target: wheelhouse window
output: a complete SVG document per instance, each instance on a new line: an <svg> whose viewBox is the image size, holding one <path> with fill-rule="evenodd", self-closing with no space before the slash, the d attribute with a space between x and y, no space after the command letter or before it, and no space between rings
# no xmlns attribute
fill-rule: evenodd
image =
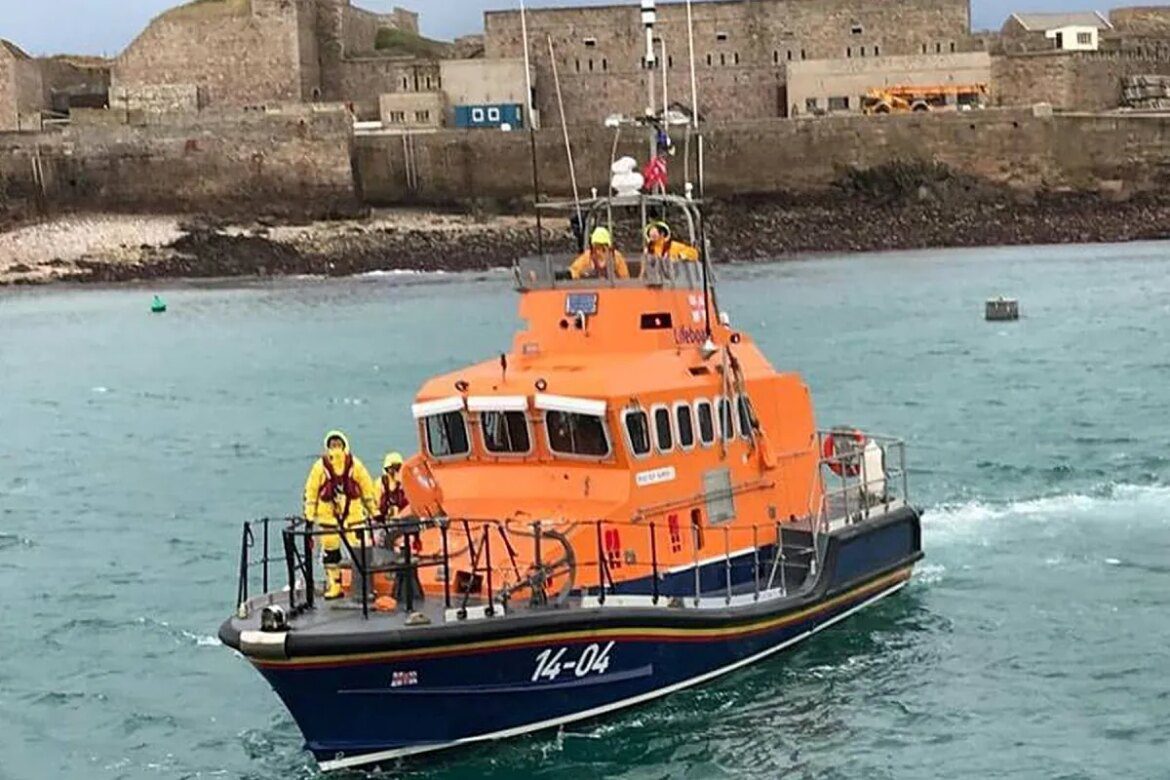
<svg viewBox="0 0 1170 780"><path fill-rule="evenodd" d="M753 416L750 399L746 396L740 395L736 402L739 431L740 436L745 439L750 439L752 436L752 425L751 421Z"/></svg>
<svg viewBox="0 0 1170 780"><path fill-rule="evenodd" d="M720 436L725 441L729 441L735 437L734 422L732 412L732 406L729 399L720 396L718 403L720 426Z"/></svg>
<svg viewBox="0 0 1170 780"><path fill-rule="evenodd" d="M681 403L675 407L676 423L678 435L678 443L681 448L685 449L689 449L694 446L695 440L694 422L692 410L689 404Z"/></svg>
<svg viewBox="0 0 1170 780"><path fill-rule="evenodd" d="M645 411L638 410L626 412L624 422L632 455L639 457L649 454L651 446L648 417Z"/></svg>
<svg viewBox="0 0 1170 780"><path fill-rule="evenodd" d="M606 457L609 453L609 445L603 418L594 415L555 411L547 411L545 417L550 449L557 454L587 457Z"/></svg>
<svg viewBox="0 0 1170 780"><path fill-rule="evenodd" d="M483 411L480 417L485 449L492 454L525 454L531 451L531 443L527 418L525 412L515 411Z"/></svg>
<svg viewBox="0 0 1170 780"><path fill-rule="evenodd" d="M453 457L467 454L470 450L469 441L465 419L460 410L427 416L424 421L428 452L434 457L439 458Z"/></svg>
<svg viewBox="0 0 1170 780"><path fill-rule="evenodd" d="M712 406L709 401L703 400L697 403L696 407L698 422L700 442L705 446L710 446L716 439Z"/></svg>
<svg viewBox="0 0 1170 780"><path fill-rule="evenodd" d="M654 410L654 420L657 449L661 452L669 452L673 447L673 433L670 410L665 407L656 407Z"/></svg>

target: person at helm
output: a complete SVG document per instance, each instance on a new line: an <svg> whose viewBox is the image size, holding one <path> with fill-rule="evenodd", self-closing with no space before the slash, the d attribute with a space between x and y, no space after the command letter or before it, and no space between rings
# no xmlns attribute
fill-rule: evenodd
<svg viewBox="0 0 1170 780"><path fill-rule="evenodd" d="M698 261L699 257L698 249L686 243L673 240L669 225L662 221L654 221L645 227L646 253L650 258L667 259L674 261L693 262Z"/></svg>
<svg viewBox="0 0 1170 780"><path fill-rule="evenodd" d="M390 452L385 456L383 464L383 473L376 486L377 490L376 496L379 519L384 522L396 519L409 504L402 482L403 456L397 452Z"/></svg>
<svg viewBox="0 0 1170 780"><path fill-rule="evenodd" d="M598 227L592 232L590 240L590 248L577 257L569 267L570 274L573 279L594 278L606 278L610 276L610 267L612 263L612 273L614 278L629 279L629 270L624 256L613 247L612 235L606 227Z"/></svg>
<svg viewBox="0 0 1170 780"><path fill-rule="evenodd" d="M335 430L327 433L324 440L325 452L311 467L304 489L304 517L327 530L335 530L320 537L326 578L325 599L335 599L343 596L341 569L341 540L336 528L353 528L363 523L367 515L373 518L377 508L374 498L374 484L365 466L351 453L349 442L344 433ZM360 544L358 535L351 532L346 539L352 545Z"/></svg>

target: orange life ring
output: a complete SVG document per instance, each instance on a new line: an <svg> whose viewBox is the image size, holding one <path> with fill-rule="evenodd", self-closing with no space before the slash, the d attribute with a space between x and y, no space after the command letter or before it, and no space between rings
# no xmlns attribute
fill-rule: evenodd
<svg viewBox="0 0 1170 780"><path fill-rule="evenodd" d="M841 435L848 435L859 445L858 450L863 450L865 442L865 435L859 430L855 429L851 431L841 431L828 433L824 436L822 448L822 457L832 472L839 476L856 477L860 474L860 462L844 462L836 457L837 453L836 436Z"/></svg>

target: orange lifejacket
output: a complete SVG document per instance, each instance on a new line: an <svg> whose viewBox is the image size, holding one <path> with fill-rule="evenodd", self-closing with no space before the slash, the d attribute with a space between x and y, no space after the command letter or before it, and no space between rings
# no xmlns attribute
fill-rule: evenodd
<svg viewBox="0 0 1170 780"><path fill-rule="evenodd" d="M352 475L354 460L353 455L347 454L343 471L339 474L335 473L328 456L322 456L322 464L328 477L322 484L317 496L319 501L333 503L335 512L339 519L347 518L353 500L361 498L362 494L360 485ZM343 501L341 512L338 511L338 504Z"/></svg>

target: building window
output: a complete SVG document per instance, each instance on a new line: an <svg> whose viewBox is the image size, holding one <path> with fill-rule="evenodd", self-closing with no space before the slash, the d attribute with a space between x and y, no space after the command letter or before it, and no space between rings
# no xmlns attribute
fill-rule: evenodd
<svg viewBox="0 0 1170 780"><path fill-rule="evenodd" d="M859 47L859 53L861 57L865 57L866 55L866 49L864 46L860 46L862 47Z"/></svg>
<svg viewBox="0 0 1170 780"><path fill-rule="evenodd" d="M485 114L484 109L480 108L473 108L471 114L473 123L483 123L485 120Z"/></svg>
<svg viewBox="0 0 1170 780"><path fill-rule="evenodd" d="M940 42L936 42L935 47L936 53L941 53L942 49L941 43Z"/></svg>
<svg viewBox="0 0 1170 780"><path fill-rule="evenodd" d="M805 61L806 57L806 53L805 49L801 49L800 52L800 59Z"/></svg>
<svg viewBox="0 0 1170 780"><path fill-rule="evenodd" d="M740 62L740 56L738 52L734 52L734 64L739 66Z"/></svg>
<svg viewBox="0 0 1170 780"><path fill-rule="evenodd" d="M864 31L861 25L856 24L851 27L851 35L862 35Z"/></svg>
<svg viewBox="0 0 1170 780"><path fill-rule="evenodd" d="M724 32L717 32L716 37L717 41L722 42L726 42L729 38L728 33Z"/></svg>
<svg viewBox="0 0 1170 780"><path fill-rule="evenodd" d="M406 115L404 111L391 111L388 115L390 123L399 124L405 123Z"/></svg>
<svg viewBox="0 0 1170 780"><path fill-rule="evenodd" d="M1092 41L1092 37L1091 33L1085 32L1077 32L1077 43L1080 45L1091 45Z"/></svg>
<svg viewBox="0 0 1170 780"><path fill-rule="evenodd" d="M673 62L673 55L669 55L668 58L668 68L672 68L674 67Z"/></svg>
<svg viewBox="0 0 1170 780"><path fill-rule="evenodd" d="M501 119L501 113L499 107L489 107L487 110L487 118L489 122L499 122Z"/></svg>
<svg viewBox="0 0 1170 780"><path fill-rule="evenodd" d="M426 78L426 88L428 91L432 89L432 77L428 76Z"/></svg>
<svg viewBox="0 0 1170 780"><path fill-rule="evenodd" d="M831 111L847 111L849 108L849 97L828 97L828 109Z"/></svg>
<svg viewBox="0 0 1170 780"><path fill-rule="evenodd" d="M774 64L778 64L779 62L779 52L775 50L774 49L773 56L773 60Z"/></svg>
<svg viewBox="0 0 1170 780"><path fill-rule="evenodd" d="M806 112L811 113L816 113L818 110L818 102L817 98L813 97L814 98L806 98Z"/></svg>
<svg viewBox="0 0 1170 780"><path fill-rule="evenodd" d="M950 42L949 46L949 50L951 54L956 52L956 43L954 42Z"/></svg>
<svg viewBox="0 0 1170 780"><path fill-rule="evenodd" d="M880 56L880 48L878 45L874 45L873 50L873 54L876 58Z"/></svg>
<svg viewBox="0 0 1170 780"><path fill-rule="evenodd" d="M402 91L408 91L409 87L409 82L407 77L402 78Z"/></svg>
<svg viewBox="0 0 1170 780"><path fill-rule="evenodd" d="M430 113L428 109L423 111L416 111L415 116L416 122L425 124L430 122Z"/></svg>
<svg viewBox="0 0 1170 780"><path fill-rule="evenodd" d="M594 48L597 46L597 42L596 38L589 37L584 39L584 43L585 47L590 48Z"/></svg>
<svg viewBox="0 0 1170 780"><path fill-rule="evenodd" d="M577 59L575 65L576 63L576 72L579 73L581 72L581 60Z"/></svg>
<svg viewBox="0 0 1170 780"><path fill-rule="evenodd" d="M793 53L790 49L786 52L786 56L788 61L792 61L793 59Z"/></svg>
<svg viewBox="0 0 1170 780"><path fill-rule="evenodd" d="M725 66L726 64L726 57L725 53L721 53L720 56L720 62L721 66Z"/></svg>
<svg viewBox="0 0 1170 780"><path fill-rule="evenodd" d="M846 57L848 58L852 57L852 49L851 47L847 47L846 52Z"/></svg>
<svg viewBox="0 0 1170 780"><path fill-rule="evenodd" d="M588 61L588 68L589 72L593 72L594 70L594 61L591 57Z"/></svg>
<svg viewBox="0 0 1170 780"><path fill-rule="evenodd" d="M706 58L708 67L712 66L712 54L708 53Z"/></svg>
<svg viewBox="0 0 1170 780"><path fill-rule="evenodd" d="M608 62L607 58L603 58L602 61L602 70L607 72L608 68Z"/></svg>
<svg viewBox="0 0 1170 780"><path fill-rule="evenodd" d="M927 45L928 44L924 43L921 46L921 53L926 55L927 51Z"/></svg>

